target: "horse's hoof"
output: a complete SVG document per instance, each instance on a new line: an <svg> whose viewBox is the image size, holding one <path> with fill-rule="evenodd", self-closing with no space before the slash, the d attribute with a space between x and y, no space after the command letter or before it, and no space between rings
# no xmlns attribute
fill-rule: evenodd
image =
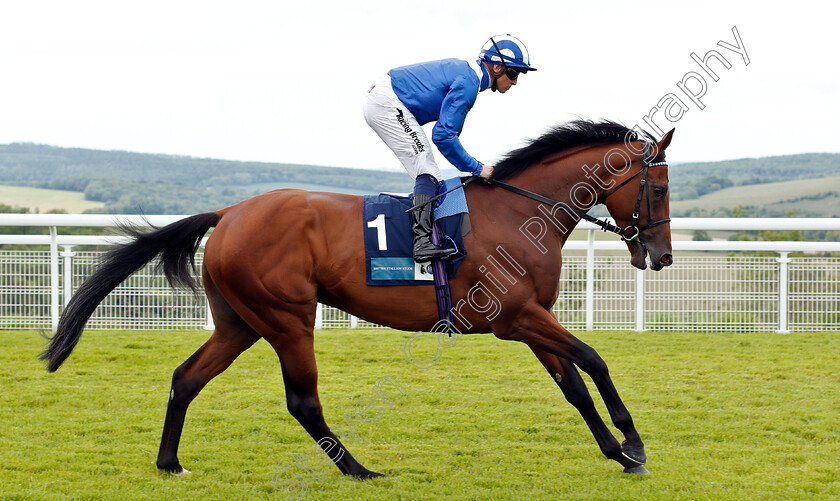
<svg viewBox="0 0 840 501"><path fill-rule="evenodd" d="M174 476L182 476L191 474L191 471L186 469L179 465L179 466L172 468L159 468L159 472L162 474L168 474Z"/></svg>
<svg viewBox="0 0 840 501"><path fill-rule="evenodd" d="M361 480L365 480L373 478L386 477L384 474L367 470L363 472L356 474L352 474L352 476Z"/></svg>
<svg viewBox="0 0 840 501"><path fill-rule="evenodd" d="M631 446L624 442L621 447L621 452L623 457L637 464L642 465L646 463L646 454L643 446Z"/></svg>
<svg viewBox="0 0 840 501"><path fill-rule="evenodd" d="M158 461L156 465L158 469L161 473L168 473L174 476L178 476L187 475L191 473L189 470L187 470L181 466L177 459L173 461Z"/></svg>
<svg viewBox="0 0 840 501"><path fill-rule="evenodd" d="M631 467L627 467L624 469L624 473L633 474L646 475L650 473L644 465L638 465Z"/></svg>

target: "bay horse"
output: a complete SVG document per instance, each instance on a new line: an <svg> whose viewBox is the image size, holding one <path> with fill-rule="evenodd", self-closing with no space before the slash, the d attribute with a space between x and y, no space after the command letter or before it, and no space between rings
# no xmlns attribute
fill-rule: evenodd
<svg viewBox="0 0 840 501"><path fill-rule="evenodd" d="M377 324L405 331L431 331L439 321L433 286L370 287L366 283L361 196L279 189L220 210L192 216L150 231L130 230L133 239L108 251L96 271L80 286L62 314L57 330L42 356L50 372L57 370L74 348L95 308L115 287L155 257L171 284L197 288L190 272L199 245L208 229L215 227L206 244L201 274L216 328L207 341L174 372L156 467L178 474L187 473L176 455L188 406L206 384L262 337L271 345L280 359L288 409L343 474L366 479L382 475L361 466L326 424L317 390L317 370L313 347L316 306L320 302ZM472 229L462 239L468 254L450 284L458 333L492 333L500 339L526 343L573 406L579 411L606 457L620 463L628 473L646 473L644 444L610 377L606 364L596 351L563 328L551 310L559 294L562 246L582 214L596 203L604 203L627 244L633 267L659 269L672 264L667 165L663 162L673 129L657 142L649 134L607 121L596 122L579 120L552 129L522 148L510 152L498 163L490 182L475 181L464 186ZM601 419L577 367L591 377L624 441L620 444Z"/></svg>

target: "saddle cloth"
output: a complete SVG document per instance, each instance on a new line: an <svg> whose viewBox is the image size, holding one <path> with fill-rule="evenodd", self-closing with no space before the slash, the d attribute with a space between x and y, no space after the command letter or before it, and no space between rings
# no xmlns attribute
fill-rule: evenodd
<svg viewBox="0 0 840 501"><path fill-rule="evenodd" d="M431 263L416 263L413 258L412 215L406 212L413 205L409 195L384 194L363 196L363 225L366 266L366 284L374 286L415 285L434 285ZM458 258L445 261L448 276L452 278L466 255L463 246L463 235L469 231L468 209L463 189L457 189L434 202L437 206L432 213L446 246L458 248L459 252ZM442 183L439 194L461 185L460 178L453 178Z"/></svg>

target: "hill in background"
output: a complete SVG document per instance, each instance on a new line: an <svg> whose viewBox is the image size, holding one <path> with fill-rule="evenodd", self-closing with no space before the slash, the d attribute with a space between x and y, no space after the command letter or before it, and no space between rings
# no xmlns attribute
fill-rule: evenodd
<svg viewBox="0 0 840 501"><path fill-rule="evenodd" d="M0 145L0 184L74 192L83 195L84 201L100 204L86 211L115 213L188 214L217 209L273 189L290 188L358 194L411 191L413 184L406 173L292 164L229 161L178 156L56 147L24 143ZM728 216L737 205L742 215L783 216L793 210L797 216L840 216L840 154L821 153L793 155L699 163L672 163L669 172L673 216ZM42 196L56 196L38 192L15 192L16 199L0 191L0 203L21 206L21 197L38 197L28 207L40 206ZM447 178L458 174L454 169L444 169ZM67 206L68 211L82 210L84 206Z"/></svg>
<svg viewBox="0 0 840 501"><path fill-rule="evenodd" d="M104 210L104 203L85 200L83 193L77 192L17 186L0 185L0 203L10 208L14 207L29 208L30 212L45 213L52 211L65 211L72 214L83 213L87 211L96 212Z"/></svg>
<svg viewBox="0 0 840 501"><path fill-rule="evenodd" d="M814 216L829 217L840 217L840 175L822 178L804 179L762 184L739 185L711 192L698 198L671 202L671 211L673 216L707 217L722 217L731 215L733 207L739 206L740 210L746 209L750 216L775 217L787 215L791 212L800 217Z"/></svg>
<svg viewBox="0 0 840 501"><path fill-rule="evenodd" d="M743 215L771 217L785 216L792 210L798 217L817 216L831 217L840 215L837 201L840 184L837 177L840 173L840 154L824 153L812 153L711 162L676 164L670 166L669 171L673 216L722 217L731 215L732 207L741 206Z"/></svg>
<svg viewBox="0 0 840 501"><path fill-rule="evenodd" d="M239 202L254 195L282 187L359 194L387 191L405 192L412 190L413 184L406 173L292 164L229 161L178 156L56 147L23 143L0 145L0 184L82 192L85 200L103 203L104 213L186 214L212 210Z"/></svg>

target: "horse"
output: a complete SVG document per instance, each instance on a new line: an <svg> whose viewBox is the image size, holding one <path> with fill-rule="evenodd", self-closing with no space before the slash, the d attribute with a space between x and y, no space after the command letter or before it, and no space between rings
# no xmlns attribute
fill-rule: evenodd
<svg viewBox="0 0 840 501"><path fill-rule="evenodd" d="M363 479L384 476L359 464L325 421L317 387L318 372L313 348L316 307L320 301L368 321L404 331L429 332L440 323L433 286L367 286L362 223L362 197L335 193L277 189L220 210L191 216L161 228L129 229L131 240L108 251L95 272L80 286L63 312L55 334L41 356L52 373L69 357L95 307L119 284L154 258L172 285L198 288L193 278L195 254L206 232L215 227L206 243L201 275L215 327L207 342L174 370L156 468L177 474L190 473L180 464L177 454L187 409L203 387L262 337L271 345L280 361L288 410L343 474ZM462 239L468 253L451 282L453 326L460 334L491 333L500 339L525 343L586 422L604 456L619 463L627 473L647 473L644 445L599 353L564 329L550 309L558 297L563 245L580 217L597 202L605 205L616 224L602 223L623 237L635 268L659 270L672 264L666 153L674 129L657 141L649 133L608 121L579 120L559 125L502 158L489 181L477 180L462 186L470 211L471 230ZM615 427L624 435L620 444L600 417L578 369L590 376L601 395Z"/></svg>

